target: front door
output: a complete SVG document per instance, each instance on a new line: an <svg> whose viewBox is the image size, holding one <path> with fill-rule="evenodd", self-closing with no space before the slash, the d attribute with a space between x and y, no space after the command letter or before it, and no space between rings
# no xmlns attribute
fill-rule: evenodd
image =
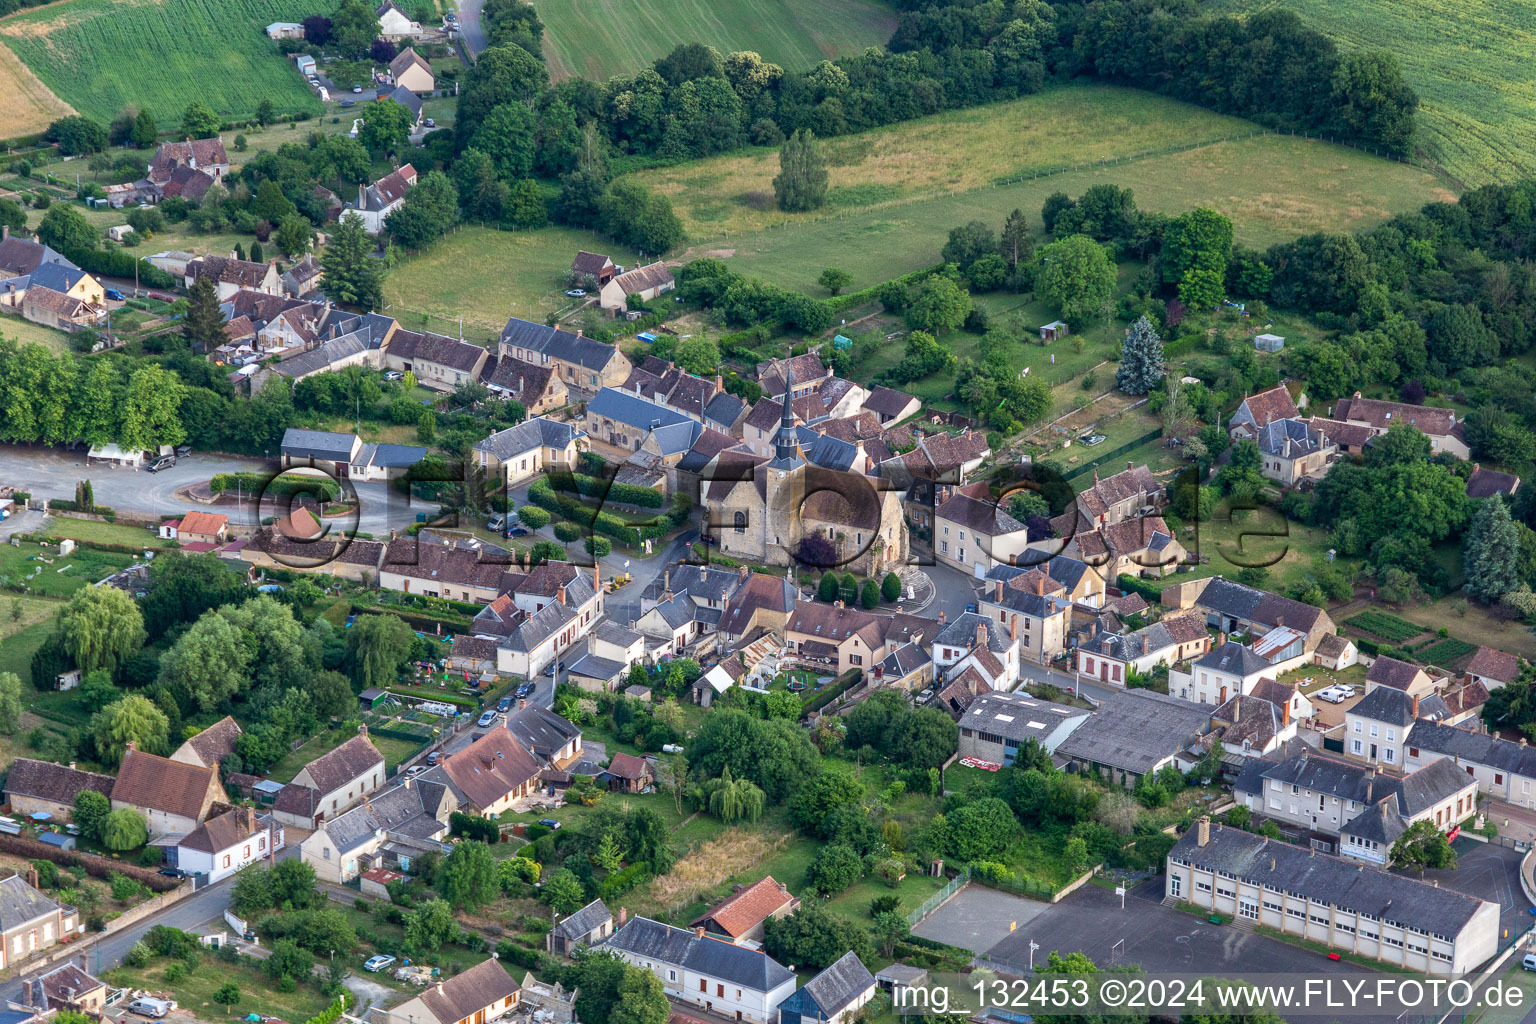
<svg viewBox="0 0 1536 1024"><path fill-rule="evenodd" d="M1369 758L1373 761L1377 759L1378 755L1377 750L1377 746L1375 743L1371 743L1369 747Z"/></svg>
<svg viewBox="0 0 1536 1024"><path fill-rule="evenodd" d="M1108 681L1109 676L1107 663L1101 662L1100 665L1100 675L1101 681L1106 682Z"/></svg>

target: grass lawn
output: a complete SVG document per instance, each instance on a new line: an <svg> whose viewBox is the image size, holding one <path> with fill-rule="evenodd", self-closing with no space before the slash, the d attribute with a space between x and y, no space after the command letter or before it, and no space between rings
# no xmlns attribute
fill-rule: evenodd
<svg viewBox="0 0 1536 1024"><path fill-rule="evenodd" d="M195 969L173 985L164 981L165 968L176 961L157 956L143 969L117 967L108 974L113 984L146 990L157 995L168 994L201 1022L240 1021L250 1012L279 1017L286 1021L305 1021L322 1011L331 1002L315 984L299 984L292 993L282 993L258 968L253 958L242 958L232 963L205 954ZM213 994L228 981L240 987L242 999L228 1015L224 1006L213 1003Z"/></svg>
<svg viewBox="0 0 1536 1024"><path fill-rule="evenodd" d="M775 220L770 228L727 231L700 224L683 259L709 254L728 259L734 269L788 288L819 294L816 277L831 264L851 273L854 289L934 264L950 228L977 219L998 227L1011 209L1022 208L1034 225L1045 197L1059 190L1075 197L1094 184L1111 183L1132 189L1142 209L1175 215L1197 206L1210 206L1232 217L1238 242L1259 248L1317 230L1360 230L1432 199L1451 197L1430 174L1338 146L1273 135L1216 143L1183 152L1059 172L1016 183L910 199L898 198L810 215L754 214ZM722 208L717 215L726 221L735 211Z"/></svg>
<svg viewBox="0 0 1536 1024"><path fill-rule="evenodd" d="M714 4L703 0L599 0L593 4L569 0L549 0L538 7L545 26L544 52L553 80L577 76L599 81L641 70L682 43L704 43L725 53L746 48L760 53L763 59L792 71L810 68L820 60L856 53L869 46L884 46L896 26L894 10L875 0L847 0L832 6L809 0L734 0Z"/></svg>
<svg viewBox="0 0 1536 1024"><path fill-rule="evenodd" d="M29 594L51 597L67 597L81 587L92 584L126 566L135 559L132 555L100 551L78 547L69 556L59 557L56 546L24 542L19 546L6 545L0 548L0 576L6 577L14 584L25 585Z"/></svg>
<svg viewBox="0 0 1536 1024"><path fill-rule="evenodd" d="M297 749L292 750L271 768L270 777L281 782L291 781L308 763L330 751L355 735L350 729L338 728L324 731L312 737ZM370 741L384 756L387 769L419 749L422 744L393 738L370 735Z"/></svg>
<svg viewBox="0 0 1536 1024"><path fill-rule="evenodd" d="M24 680L30 679L30 662L33 655L53 633L52 617L10 633L5 638L5 642L0 644L0 672L13 672Z"/></svg>
<svg viewBox="0 0 1536 1024"><path fill-rule="evenodd" d="M104 123L129 104L152 110L163 126L177 123L190 97L197 97L225 117L250 117L261 99L270 99L279 113L321 111L319 100L306 86L293 63L282 57L260 29L275 20L300 20L313 10L298 0L100 0L71 0L39 10L24 11L0 21L0 38L58 98Z"/></svg>
<svg viewBox="0 0 1536 1024"><path fill-rule="evenodd" d="M1414 147L1470 185L1513 180L1536 173L1536 80L1529 74L1528 55L1536 41L1536 10L1516 0L1421 0L1408 11L1389 0L1361 0L1341 6L1324 0L1291 0L1278 6L1298 12L1305 24L1338 40L1346 51L1365 46L1386 48L1396 55L1406 79L1420 97ZM1276 6L1269 0L1225 0L1213 6L1235 11L1255 12Z"/></svg>
<svg viewBox="0 0 1536 1024"><path fill-rule="evenodd" d="M168 548L175 542L158 537L157 533L146 528L128 525L76 519L61 516L53 520L46 532L46 536L53 538L72 538L79 541L116 544L142 548Z"/></svg>
<svg viewBox="0 0 1536 1024"><path fill-rule="evenodd" d="M1484 645L1516 654L1528 659L1536 657L1536 636L1519 621L1509 622L1499 620L1475 602L1466 602L1465 608L1452 596L1419 605L1407 605L1393 609L1394 614L1431 630L1447 627L1453 637L1477 645Z"/></svg>
<svg viewBox="0 0 1536 1024"><path fill-rule="evenodd" d="M426 328L446 333L455 333L462 313L466 340L483 341L497 336L510 315L542 322L549 313L570 305L561 294L563 278L578 250L599 248L618 263L634 266L636 255L590 232L567 228L550 228L529 232L506 232L490 228L463 226L425 252L404 260L391 271L385 283L385 312L414 329Z"/></svg>
<svg viewBox="0 0 1536 1024"><path fill-rule="evenodd" d="M69 336L64 332L31 322L9 314L0 315L0 337L12 338L22 344L37 343L44 345L57 355L70 351Z"/></svg>

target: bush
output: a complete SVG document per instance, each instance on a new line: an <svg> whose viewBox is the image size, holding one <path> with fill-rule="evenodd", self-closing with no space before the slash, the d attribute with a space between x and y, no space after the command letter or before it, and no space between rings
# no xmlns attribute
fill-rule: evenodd
<svg viewBox="0 0 1536 1024"><path fill-rule="evenodd" d="M580 526L571 522L563 521L555 524L554 533L559 540L566 543L572 543L581 538L583 530ZM525 506L521 511L527 511L531 506Z"/></svg>
<svg viewBox="0 0 1536 1024"><path fill-rule="evenodd" d="M538 530L548 525L552 518L550 513L545 509L532 505L526 505L519 509L517 515L520 522L531 530ZM572 538L561 538L568 541L576 539Z"/></svg>

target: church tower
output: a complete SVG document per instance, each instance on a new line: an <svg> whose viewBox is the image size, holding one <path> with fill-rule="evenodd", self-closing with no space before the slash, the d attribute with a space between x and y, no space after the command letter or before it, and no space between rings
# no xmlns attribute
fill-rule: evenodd
<svg viewBox="0 0 1536 1024"><path fill-rule="evenodd" d="M800 517L804 499L806 462L801 449L798 426L793 408L793 370L786 363L783 408L780 425L774 437L774 456L761 471L766 473L766 534L771 563L793 565L802 533Z"/></svg>

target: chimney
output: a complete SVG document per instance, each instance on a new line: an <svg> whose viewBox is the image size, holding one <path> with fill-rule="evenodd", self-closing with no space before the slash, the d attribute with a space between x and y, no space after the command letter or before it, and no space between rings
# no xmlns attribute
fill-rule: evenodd
<svg viewBox="0 0 1536 1024"><path fill-rule="evenodd" d="M1288 699L1281 704L1281 717L1283 726L1287 726L1290 724L1291 712L1291 705Z"/></svg>
<svg viewBox="0 0 1536 1024"><path fill-rule="evenodd" d="M256 830L256 813L254 807L246 806L244 810L245 825L248 832L254 833Z"/></svg>
<svg viewBox="0 0 1536 1024"><path fill-rule="evenodd" d="M1315 857L1317 852L1316 847L1309 847L1309 856Z"/></svg>
<svg viewBox="0 0 1536 1024"><path fill-rule="evenodd" d="M1411 717L1413 720L1417 720L1419 716L1420 699L1418 695L1413 695L1411 698Z"/></svg>
<svg viewBox="0 0 1536 1024"><path fill-rule="evenodd" d="M1276 628L1280 628L1284 627L1284 615L1277 615L1275 624Z"/></svg>
<svg viewBox="0 0 1536 1024"><path fill-rule="evenodd" d="M944 610L940 610L938 617L938 622L941 624L945 623L946 619L946 614Z"/></svg>
<svg viewBox="0 0 1536 1024"><path fill-rule="evenodd" d="M1356 390L1353 394L1353 398L1357 400L1362 398L1362 391Z"/></svg>
<svg viewBox="0 0 1536 1024"><path fill-rule="evenodd" d="M600 565L595 562L593 574L593 588L595 593L601 593L600 569Z"/></svg>
<svg viewBox="0 0 1536 1024"><path fill-rule="evenodd" d="M663 596L670 592L670 568L663 573Z"/></svg>
<svg viewBox="0 0 1536 1024"><path fill-rule="evenodd" d="M33 865L29 865L27 871L26 879L29 886L35 889L38 888L39 877L37 868Z"/></svg>
<svg viewBox="0 0 1536 1024"><path fill-rule="evenodd" d="M1017 640L1018 632L1018 616L1016 615L1011 619L1010 628L1010 640L1015 641Z"/></svg>
<svg viewBox="0 0 1536 1024"><path fill-rule="evenodd" d="M1226 642L1226 632L1218 631L1216 638L1216 647L1222 647Z"/></svg>
<svg viewBox="0 0 1536 1024"><path fill-rule="evenodd" d="M1035 578L1035 582L1034 591L1037 596L1043 596L1045 593L1045 578L1043 573L1039 573Z"/></svg>
<svg viewBox="0 0 1536 1024"><path fill-rule="evenodd" d="M751 573L750 566L744 564L739 567L739 579L743 581L749 577Z"/></svg>
<svg viewBox="0 0 1536 1024"><path fill-rule="evenodd" d="M617 922L618 926L621 927L627 922L627 908L621 906L618 913Z"/></svg>
<svg viewBox="0 0 1536 1024"><path fill-rule="evenodd" d="M0 240L8 239L10 232L9 225L0 225Z"/></svg>
<svg viewBox="0 0 1536 1024"><path fill-rule="evenodd" d="M129 740L125 745L125 751L137 751L138 748L135 740Z"/></svg>
<svg viewBox="0 0 1536 1024"><path fill-rule="evenodd" d="M1272 857L1271 860L1271 866L1270 870L1272 871L1276 870L1276 858Z"/></svg>
<svg viewBox="0 0 1536 1024"><path fill-rule="evenodd" d="M1133 460L1127 460L1127 470L1133 470L1135 465Z"/></svg>
<svg viewBox="0 0 1536 1024"><path fill-rule="evenodd" d="M978 624L976 628L976 647L985 647L987 643L987 631L984 625Z"/></svg>
<svg viewBox="0 0 1536 1024"><path fill-rule="evenodd" d="M88 966L88 957L83 953L76 956L75 960L77 968L83 973L89 973Z"/></svg>
<svg viewBox="0 0 1536 1024"><path fill-rule="evenodd" d="M1368 805L1372 803L1372 799L1374 787L1375 772L1374 769L1369 769L1365 774L1366 789L1364 802Z"/></svg>
<svg viewBox="0 0 1536 1024"><path fill-rule="evenodd" d="M843 610L844 604L843 599L839 599L834 602L834 607L839 610Z"/></svg>
<svg viewBox="0 0 1536 1024"><path fill-rule="evenodd" d="M559 604L564 605L566 602L566 589L564 585L562 585L557 589L556 599Z"/></svg>
<svg viewBox="0 0 1536 1024"><path fill-rule="evenodd" d="M705 930L703 926L696 926L694 929L694 937L702 939L705 934Z"/></svg>
<svg viewBox="0 0 1536 1024"><path fill-rule="evenodd" d="M1208 846L1210 839L1210 828L1211 824L1209 815L1204 815L1197 820L1197 846L1202 847Z"/></svg>
<svg viewBox="0 0 1536 1024"><path fill-rule="evenodd" d="M723 376L717 374L715 381L715 387L717 391L724 391L723 382Z"/></svg>
<svg viewBox="0 0 1536 1024"><path fill-rule="evenodd" d="M584 328L578 327L576 332L576 336L580 339L583 335Z"/></svg>
<svg viewBox="0 0 1536 1024"><path fill-rule="evenodd" d="M1004 584L1002 580L997 580L995 587L995 600L997 603L1001 603L1003 598Z"/></svg>
<svg viewBox="0 0 1536 1024"><path fill-rule="evenodd" d="M1238 723L1240 719L1241 699L1241 695L1234 698L1234 706L1232 720L1234 724Z"/></svg>

